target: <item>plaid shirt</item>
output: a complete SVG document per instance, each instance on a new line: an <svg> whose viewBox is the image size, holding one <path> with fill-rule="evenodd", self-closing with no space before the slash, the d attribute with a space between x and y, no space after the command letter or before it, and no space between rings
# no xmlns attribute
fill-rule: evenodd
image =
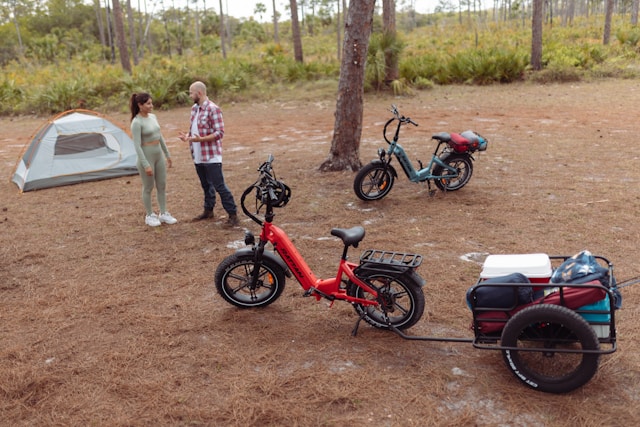
<svg viewBox="0 0 640 427"><path fill-rule="evenodd" d="M222 156L222 140L224 133L224 124L221 109L213 102L207 99L200 107L197 103L192 107L190 119L192 124L195 119L198 115L198 121L197 125L199 136L203 137L214 133L215 137L213 141L200 142L201 154L202 163L206 163L215 155ZM192 157L195 159L193 151L194 149L192 142L190 146Z"/></svg>

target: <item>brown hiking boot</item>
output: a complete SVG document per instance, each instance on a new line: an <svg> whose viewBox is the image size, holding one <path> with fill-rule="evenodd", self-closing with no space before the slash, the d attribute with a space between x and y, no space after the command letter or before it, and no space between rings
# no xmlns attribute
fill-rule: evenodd
<svg viewBox="0 0 640 427"><path fill-rule="evenodd" d="M193 221L199 221L207 219L210 219L214 217L213 210L204 209L204 210L201 215L197 216L198 217L193 218Z"/></svg>
<svg viewBox="0 0 640 427"><path fill-rule="evenodd" d="M237 214L230 214L225 224L225 226L229 228L233 227L238 226L240 222L239 221Z"/></svg>

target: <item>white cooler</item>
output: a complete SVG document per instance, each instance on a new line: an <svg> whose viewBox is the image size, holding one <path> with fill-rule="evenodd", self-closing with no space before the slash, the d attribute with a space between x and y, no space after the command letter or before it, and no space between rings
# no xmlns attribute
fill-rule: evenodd
<svg viewBox="0 0 640 427"><path fill-rule="evenodd" d="M514 273L520 273L527 277L533 283L543 283L548 284L552 274L551 260L547 254L539 253L533 254L520 254L488 255L483 264L483 268L480 274L480 279L488 279L508 275Z"/></svg>

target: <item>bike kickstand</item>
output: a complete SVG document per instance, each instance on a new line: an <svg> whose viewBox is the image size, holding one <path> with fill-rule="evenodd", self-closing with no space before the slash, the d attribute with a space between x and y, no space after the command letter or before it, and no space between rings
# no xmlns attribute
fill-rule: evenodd
<svg viewBox="0 0 640 427"><path fill-rule="evenodd" d="M360 322L361 322L364 317L364 314L361 314L356 322L356 323L351 333L351 335L355 337L357 334Z"/></svg>
<svg viewBox="0 0 640 427"><path fill-rule="evenodd" d="M434 197L435 193L436 195L436 190L431 188L431 183L428 179L427 181L427 184L429 197Z"/></svg>

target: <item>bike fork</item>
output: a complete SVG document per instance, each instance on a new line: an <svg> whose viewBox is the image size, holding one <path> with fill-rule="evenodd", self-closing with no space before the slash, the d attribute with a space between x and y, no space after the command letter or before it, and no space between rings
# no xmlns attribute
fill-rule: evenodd
<svg viewBox="0 0 640 427"><path fill-rule="evenodd" d="M260 268L262 264L263 255L265 248L266 242L260 240L254 251L254 257L253 270L251 275L251 279L250 288L254 289L257 285L260 273Z"/></svg>

